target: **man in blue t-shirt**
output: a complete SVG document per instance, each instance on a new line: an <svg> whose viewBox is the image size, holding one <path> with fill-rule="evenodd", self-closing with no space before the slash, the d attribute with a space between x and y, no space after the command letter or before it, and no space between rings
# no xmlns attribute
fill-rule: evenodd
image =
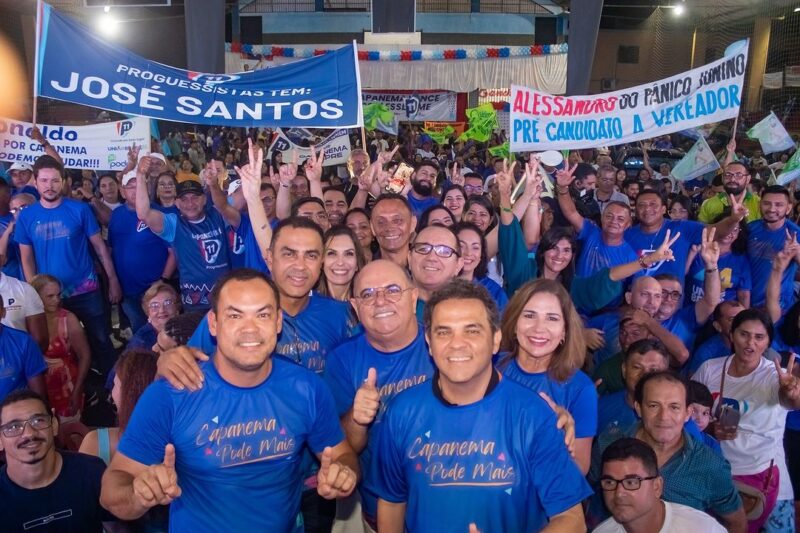
<svg viewBox="0 0 800 533"><path fill-rule="evenodd" d="M214 359L203 365L204 387L196 392L174 389L164 380L154 382L141 397L103 480L101 503L118 517L129 520L138 518L155 505L170 505L170 531L302 531L304 525L299 515L301 491L301 457L306 446L321 460L316 492L327 500L350 495L358 479L358 460L343 435L335 415L333 399L324 383L312 373L273 354L282 322L277 287L260 272L241 268L221 278L212 293L208 324L218 343Z"/></svg>
<svg viewBox="0 0 800 533"><path fill-rule="evenodd" d="M602 229L580 214L570 193L570 186L575 178L574 174L578 166L576 166L556 172L557 186L557 197L561 211L577 233L577 239L581 241L582 247L576 266L576 277L588 277L600 270L632 262L637 259L637 255L624 238L625 232L631 225L630 207L622 202L612 201L607 204L601 214ZM661 240L656 246L661 245Z"/></svg>
<svg viewBox="0 0 800 533"><path fill-rule="evenodd" d="M675 261L663 261L648 268L646 274L652 276L662 273L671 273L682 281L685 277L687 259L693 245L700 245L702 241L702 231L705 226L699 222L687 220L672 220L665 218L666 206L664 198L654 189L645 189L637 197L635 203L637 224L625 231L625 239L640 257L655 250L663 241L668 231L673 238L680 233L680 238L671 247ZM716 237L720 239L730 233L733 229L747 214L747 210L735 197L731 196L731 214L711 227L716 227Z"/></svg>
<svg viewBox="0 0 800 533"><path fill-rule="evenodd" d="M431 159L427 159L419 163L410 178L411 189L408 193L407 197L413 216L418 217L428 208L439 203L438 197L434 195L439 169L435 161Z"/></svg>
<svg viewBox="0 0 800 533"><path fill-rule="evenodd" d="M782 250L787 239L800 234L800 227L786 218L792 210L792 204L788 190L781 185L772 185L763 189L760 203L761 219L748 223L747 255L750 261L752 281L751 306L756 307L765 305L766 289L775 255ZM783 273L780 304L782 309L788 309L794 303L793 294L793 285L800 258L800 252Z"/></svg>
<svg viewBox="0 0 800 533"><path fill-rule="evenodd" d="M142 296L154 281L171 279L177 265L174 250L150 230L146 224L139 219L136 212L136 172L132 171L123 175L121 191L126 203L112 212L108 228L108 240L114 262L119 272L123 293L122 307L131 324L132 330L136 332L147 323L147 317L142 308Z"/></svg>
<svg viewBox="0 0 800 533"><path fill-rule="evenodd" d="M38 273L50 274L59 279L62 287L63 307L74 313L83 324L90 344L94 368L104 375L110 370L115 360L115 352L110 340L110 328L100 292L100 285L89 248L89 243L107 274L109 284L108 295L110 303L117 303L121 300L122 292L109 251L100 235L100 228L90 207L85 203L66 198L62 194L64 185L62 165L49 155L39 156L34 165L35 182L41 197L39 202L30 206L19 213L14 236L20 247L21 262L26 280L30 280Z"/></svg>
<svg viewBox="0 0 800 533"><path fill-rule="evenodd" d="M376 486L378 472L370 467L375 445L373 421L380 410L400 392L429 380L434 370L422 329L415 317L417 291L402 268L389 260L376 260L364 267L354 280L354 307L364 329L364 333L342 344L329 354L324 378L332 391L341 423L349 442L359 455L362 475L360 490L365 518L372 528L376 528L377 502Z"/></svg>
<svg viewBox="0 0 800 533"><path fill-rule="evenodd" d="M153 232L174 247L178 261L181 295L184 309L188 311L205 311L211 306L208 297L217 279L230 270L230 259L224 222L222 216L214 209L206 210L206 197L201 185L192 179L178 184L176 203L181 215L165 213L151 207L147 189L146 177L150 169L152 158L145 156L140 159L137 169L136 202L136 211L140 220L144 221Z"/></svg>
<svg viewBox="0 0 800 533"><path fill-rule="evenodd" d="M36 342L27 332L19 330L0 324L0 401L13 391L26 387L46 398L46 386L44 377L47 367L40 349ZM4 300L0 294L0 321L5 317Z"/></svg>
<svg viewBox="0 0 800 533"><path fill-rule="evenodd" d="M378 420L376 451L372 466L379 471L378 531L391 533L407 531L468 531L470 527L485 531L538 531L549 521L553 529L576 532L585 528L581 501L592 493L570 456L556 425L556 417L545 402L530 390L502 377L492 366L492 355L500 346L499 314L495 303L484 287L458 278L431 296L424 314L425 330L436 369L432 380L398 394Z"/></svg>

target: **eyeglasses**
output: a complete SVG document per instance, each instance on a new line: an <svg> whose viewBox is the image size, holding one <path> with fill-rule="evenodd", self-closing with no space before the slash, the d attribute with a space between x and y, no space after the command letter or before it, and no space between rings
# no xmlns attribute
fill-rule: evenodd
<svg viewBox="0 0 800 533"><path fill-rule="evenodd" d="M680 291L672 291L662 290L662 298L665 299L679 300L682 296L682 292Z"/></svg>
<svg viewBox="0 0 800 533"><path fill-rule="evenodd" d="M660 476L641 477L637 476L629 477L620 480L607 476L603 476L600 480L600 484L603 491L615 491L619 483L621 483L624 489L631 491L638 490L641 486L642 481L653 480Z"/></svg>
<svg viewBox="0 0 800 533"><path fill-rule="evenodd" d="M176 304L172 299L167 299L162 302L158 302L154 301L149 303L148 306L149 310L158 311L163 307L164 309L171 308Z"/></svg>
<svg viewBox="0 0 800 533"><path fill-rule="evenodd" d="M412 251L421 255L428 255L433 251L439 258L449 258L454 255L459 256L460 254L458 251L446 245L436 245L428 243L415 243L411 245Z"/></svg>
<svg viewBox="0 0 800 533"><path fill-rule="evenodd" d="M483 192L483 187L478 185L472 186L474 185L465 185L464 188L467 193Z"/></svg>
<svg viewBox="0 0 800 533"><path fill-rule="evenodd" d="M17 214L21 212L24 209L28 207L28 205L20 205L20 206L9 209L12 214Z"/></svg>
<svg viewBox="0 0 800 533"><path fill-rule="evenodd" d="M395 303L399 302L405 292L412 289L410 288L406 288L404 289L394 283L385 287L375 288L367 288L361 291L360 295L357 298L365 305L370 306L375 305L379 296L382 296L387 301L391 303Z"/></svg>
<svg viewBox="0 0 800 533"><path fill-rule="evenodd" d="M28 425L35 430L43 430L52 426L52 415L39 415L35 415L24 421L12 421L0 427L0 430L5 437L11 438L20 436L24 431L26 425Z"/></svg>
<svg viewBox="0 0 800 533"><path fill-rule="evenodd" d="M750 176L749 175L748 173L741 173L725 172L724 175L725 178L729 178L740 179Z"/></svg>

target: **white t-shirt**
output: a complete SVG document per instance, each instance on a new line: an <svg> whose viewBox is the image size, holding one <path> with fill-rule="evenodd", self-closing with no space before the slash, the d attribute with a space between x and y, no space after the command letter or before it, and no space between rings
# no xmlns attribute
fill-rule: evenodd
<svg viewBox="0 0 800 533"><path fill-rule="evenodd" d="M665 521L659 533L683 533L693 531L707 533L726 533L726 529L718 522L708 514L688 506L664 501L665 507ZM594 533L625 533L625 528L612 517L606 520L594 529Z"/></svg>
<svg viewBox="0 0 800 533"><path fill-rule="evenodd" d="M30 316L44 313L43 304L36 290L29 284L4 274L0 278L0 292L6 312L5 318L2 320L2 324L23 331L27 331L25 319Z"/></svg>
<svg viewBox="0 0 800 533"><path fill-rule="evenodd" d="M793 499L791 485L785 463L783 444L787 409L779 404L779 382L777 372L772 361L762 357L757 368L747 376L737 377L726 374L723 393L726 404L735 406L741 414L737 435L734 440L724 440L720 442L723 455L730 462L733 475L751 475L764 471L773 459L780 472L779 499ZM716 399L719 393L722 369L729 357L720 357L704 362L691 379L705 384ZM717 408L718 399L712 408L712 414Z"/></svg>

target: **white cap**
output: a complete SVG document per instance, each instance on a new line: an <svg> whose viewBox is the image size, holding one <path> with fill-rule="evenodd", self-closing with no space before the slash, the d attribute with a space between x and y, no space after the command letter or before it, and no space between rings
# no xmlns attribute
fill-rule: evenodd
<svg viewBox="0 0 800 533"><path fill-rule="evenodd" d="M137 174L136 170L133 170L123 175L121 182L122 186L125 187L131 180L136 178Z"/></svg>
<svg viewBox="0 0 800 533"><path fill-rule="evenodd" d="M16 162L9 168L9 172L17 170L24 171L33 171L32 166L26 163Z"/></svg>
<svg viewBox="0 0 800 533"><path fill-rule="evenodd" d="M140 154L139 157L140 161L143 157L150 157L156 159L158 159L166 164L166 160L163 154L156 152L152 152L150 153Z"/></svg>
<svg viewBox="0 0 800 533"><path fill-rule="evenodd" d="M230 182L228 187L227 194L229 196L233 195L236 191L240 189L241 185L241 179L237 179Z"/></svg>
<svg viewBox="0 0 800 533"><path fill-rule="evenodd" d="M540 156L540 161L545 165L551 167L555 167L562 163L564 159L561 153L557 151L553 150L549 150L541 153Z"/></svg>

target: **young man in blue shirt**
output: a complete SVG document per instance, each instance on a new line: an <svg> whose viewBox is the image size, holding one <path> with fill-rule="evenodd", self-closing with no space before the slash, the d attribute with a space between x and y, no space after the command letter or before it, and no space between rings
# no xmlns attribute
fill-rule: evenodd
<svg viewBox="0 0 800 533"><path fill-rule="evenodd" d="M123 310L130 320L133 333L147 323L147 318L142 307L142 295L156 281L170 279L177 266L174 250L150 230L146 224L140 220L136 212L136 194L137 178L135 170L123 175L121 191L126 203L112 212L108 228L108 240L114 262L120 272L120 279L124 297L122 303Z"/></svg>
<svg viewBox="0 0 800 533"><path fill-rule="evenodd" d="M416 166L416 168L410 179L411 189L408 193L407 199L414 216L419 217L428 207L439 204L439 198L434 195L439 171L438 165L432 160L424 160Z"/></svg>
<svg viewBox="0 0 800 533"><path fill-rule="evenodd" d="M175 390L164 380L154 382L141 397L103 480L101 504L121 519L136 519L153 506L171 504L170 529L176 531L302 531L303 523L299 515L301 491L301 457L306 445L321 461L316 491L326 499L348 496L355 487L358 476L358 463L338 424L330 391L316 375L272 353L282 326L278 288L261 273L250 269L238 269L220 279L211 295L212 309L208 314L210 332L217 337L217 350L213 360L202 365L205 386L197 392Z"/></svg>
<svg viewBox="0 0 800 533"><path fill-rule="evenodd" d="M379 421L377 451L372 467L379 469L378 531L392 533L406 531L468 531L470 527L485 531L535 531L549 523L554 530L584 531L585 526L580 502L591 492L565 446L550 407L534 393L503 377L492 367L492 355L498 350L501 338L497 306L484 287L458 278L432 296L425 311L425 330L436 369L432 380L407 390L394 398Z"/></svg>
<svg viewBox="0 0 800 533"><path fill-rule="evenodd" d="M41 197L39 201L19 213L14 238L20 245L21 262L26 279L31 280L37 273L47 273L59 279L62 285L63 307L76 314L83 324L91 346L94 368L102 374L107 373L113 365L116 357L110 338L110 328L101 297L99 280L88 248L90 243L107 275L109 282L109 301L117 304L123 296L111 256L100 235L100 228L94 215L87 204L66 198L62 194L64 185L63 166L50 156L41 156L34 163L35 182Z"/></svg>
<svg viewBox="0 0 800 533"><path fill-rule="evenodd" d="M217 279L230 270L229 248L223 218L215 209L206 210L206 197L201 185L191 179L178 184L176 204L180 212L180 216L160 211L151 207L146 180L152 161L151 156L145 156L140 159L137 169L136 202L136 211L139 218L157 235L174 246L178 261L181 295L184 309L188 311L205 311L211 306L207 298Z"/></svg>

